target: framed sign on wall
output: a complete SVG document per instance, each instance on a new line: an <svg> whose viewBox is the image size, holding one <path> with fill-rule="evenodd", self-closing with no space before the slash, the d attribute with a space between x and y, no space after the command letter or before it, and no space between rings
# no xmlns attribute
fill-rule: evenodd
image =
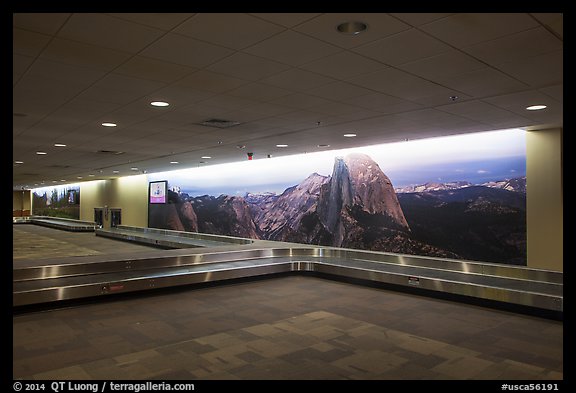
<svg viewBox="0 0 576 393"><path fill-rule="evenodd" d="M154 181L149 183L149 204L167 204L167 181Z"/></svg>

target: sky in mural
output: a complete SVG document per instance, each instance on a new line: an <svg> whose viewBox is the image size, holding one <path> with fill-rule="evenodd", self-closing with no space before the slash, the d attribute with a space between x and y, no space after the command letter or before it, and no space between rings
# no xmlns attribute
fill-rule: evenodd
<svg viewBox="0 0 576 393"><path fill-rule="evenodd" d="M239 195L268 192L281 193L287 188L296 185L314 172L325 176L331 175L335 157L342 156L354 152L360 152L370 156L390 179L395 188L432 182L467 181L474 184L525 176L526 170L526 152L525 131L517 129L505 130L417 140L348 149L320 152L218 165L150 174L149 180L169 180L169 187L179 186L182 192L186 192L191 196L228 194Z"/></svg>

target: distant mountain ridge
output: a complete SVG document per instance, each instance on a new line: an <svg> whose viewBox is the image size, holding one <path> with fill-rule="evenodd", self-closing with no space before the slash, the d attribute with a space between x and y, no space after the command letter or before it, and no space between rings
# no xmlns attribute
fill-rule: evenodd
<svg viewBox="0 0 576 393"><path fill-rule="evenodd" d="M418 185L412 185L401 187L395 187L395 193L403 193L426 192L446 190L454 190L474 186L486 186L484 187L503 189L514 192L526 193L526 176L520 177L488 182L477 184L473 184L467 181L441 182L429 182Z"/></svg>
<svg viewBox="0 0 576 393"><path fill-rule="evenodd" d="M174 184L168 192L169 204L154 206L149 218L151 227L201 232L250 238L410 254L521 264L525 264L525 195L526 177L509 179L476 185L463 181L441 183L431 182L420 185L394 188L390 180L375 161L365 154L355 153L335 158L332 174L328 176L313 173L301 182L284 190L281 194L269 193L247 193L243 196L207 195L191 197Z"/></svg>

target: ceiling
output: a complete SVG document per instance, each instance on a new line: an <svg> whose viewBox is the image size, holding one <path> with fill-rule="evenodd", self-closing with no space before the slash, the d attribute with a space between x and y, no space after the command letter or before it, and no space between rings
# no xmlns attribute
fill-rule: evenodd
<svg viewBox="0 0 576 393"><path fill-rule="evenodd" d="M423 13L316 14L310 13L199 13L123 13L115 14L17 13L13 15L13 187L18 189L99 179L244 160L253 152L253 159L422 138L510 128L538 129L563 126L563 13L475 13L469 14ZM339 33L336 26L347 21L361 21L369 27L357 35ZM224 120L241 123L224 129L200 124L210 119ZM526 111L527 105L548 105L543 111ZM152 107L151 101L168 101L168 107ZM103 122L117 123L116 127L102 127ZM342 136L353 132L357 137Z"/></svg>

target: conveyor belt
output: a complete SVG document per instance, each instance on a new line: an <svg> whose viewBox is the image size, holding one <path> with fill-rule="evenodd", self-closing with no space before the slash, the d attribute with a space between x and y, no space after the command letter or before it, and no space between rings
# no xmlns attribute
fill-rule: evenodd
<svg viewBox="0 0 576 393"><path fill-rule="evenodd" d="M40 216L31 216L25 220L13 220L14 224L33 224L47 227L57 229L74 232L94 232L96 228L96 224L92 222L70 219L56 217Z"/></svg>
<svg viewBox="0 0 576 393"><path fill-rule="evenodd" d="M105 230L97 230L96 235L116 239L130 241L143 244L169 248L184 248L207 247L216 247L230 244L230 241L197 238L190 236L183 236L187 233L172 231L155 230L141 231L136 231L128 229L123 229L126 227L119 227Z"/></svg>
<svg viewBox="0 0 576 393"><path fill-rule="evenodd" d="M563 286L561 273L514 267L506 267L480 263L389 254L315 247L286 248L266 248L232 251L192 250L186 255L175 255L168 250L165 257L104 259L87 264L78 263L14 269L14 293L13 304L17 306L165 287L281 273L306 271L335 276L359 279L375 282L417 287L424 289L562 312L563 308ZM485 274L489 270L496 274Z"/></svg>

